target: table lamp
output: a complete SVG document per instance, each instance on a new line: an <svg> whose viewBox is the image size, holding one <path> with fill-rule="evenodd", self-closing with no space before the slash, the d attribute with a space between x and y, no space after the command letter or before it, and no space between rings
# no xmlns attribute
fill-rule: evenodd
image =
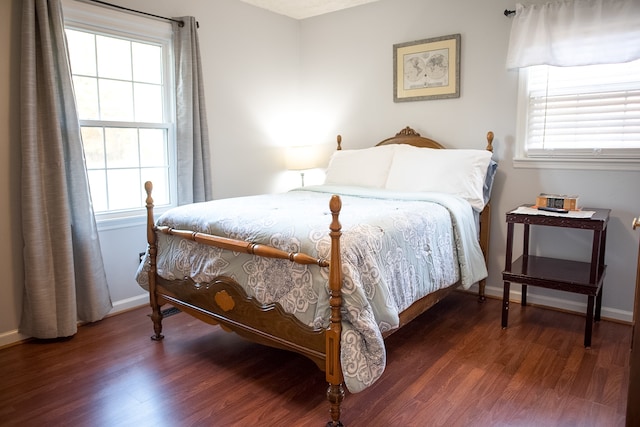
<svg viewBox="0 0 640 427"><path fill-rule="evenodd" d="M316 151L315 147L310 145L305 146L291 146L286 149L286 165L288 170L300 171L302 185L304 188L304 171L318 167Z"/></svg>

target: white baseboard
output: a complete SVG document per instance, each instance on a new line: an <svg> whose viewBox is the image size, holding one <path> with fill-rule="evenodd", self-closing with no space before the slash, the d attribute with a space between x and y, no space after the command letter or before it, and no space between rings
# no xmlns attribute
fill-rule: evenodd
<svg viewBox="0 0 640 427"><path fill-rule="evenodd" d="M148 305L149 301L148 292L140 295L130 298L114 302L112 310L106 316L110 316L135 308L142 307L140 306ZM29 336L19 333L17 329L16 330L10 331L0 334L0 348L18 343L26 340L30 338Z"/></svg>
<svg viewBox="0 0 640 427"><path fill-rule="evenodd" d="M527 294L527 302L539 306L557 309L584 315L587 308L587 301L586 296L584 303L546 296L533 295L529 291ZM601 306L601 316L602 318L631 324L633 318L633 312L627 311ZM503 291L503 287L486 286L485 291L486 295L502 299ZM520 290L511 289L510 294L510 301L520 303L521 301L521 294Z"/></svg>
<svg viewBox="0 0 640 427"><path fill-rule="evenodd" d="M122 300L114 302L112 310L107 314L110 316L125 311L143 306L149 304L149 294L145 292L145 293L137 296Z"/></svg>
<svg viewBox="0 0 640 427"><path fill-rule="evenodd" d="M10 331L0 334L0 349L6 346L9 346L20 342L28 339L29 337L25 335L19 333L17 329L12 331Z"/></svg>

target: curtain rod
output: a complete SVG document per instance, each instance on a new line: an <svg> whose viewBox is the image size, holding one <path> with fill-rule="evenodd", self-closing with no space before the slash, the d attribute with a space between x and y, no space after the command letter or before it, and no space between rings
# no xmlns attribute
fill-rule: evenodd
<svg viewBox="0 0 640 427"><path fill-rule="evenodd" d="M504 10L504 14L507 18L508 17L511 15L515 14L517 12L514 10L510 10L506 9Z"/></svg>
<svg viewBox="0 0 640 427"><path fill-rule="evenodd" d="M177 23L181 27L185 26L183 21L174 19L153 14L133 9L118 5L99 0L87 0L87 1L104 5L110 7L136 13L161 19Z"/></svg>

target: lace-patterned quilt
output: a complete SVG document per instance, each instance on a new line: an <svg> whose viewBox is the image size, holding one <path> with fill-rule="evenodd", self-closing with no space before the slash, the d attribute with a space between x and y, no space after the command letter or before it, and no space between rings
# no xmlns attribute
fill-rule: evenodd
<svg viewBox="0 0 640 427"><path fill-rule="evenodd" d="M358 392L372 384L383 373L386 358L382 332L398 327L400 313L418 299L434 291L459 281L467 288L488 275L477 237L476 223L471 206L461 198L438 193L401 193L352 187L314 186L285 193L225 199L174 208L162 215L156 224L270 245L289 252L302 252L328 259L330 254L329 225L331 221L329 202L330 194L340 194L342 199L340 221L342 225L343 317L341 360L346 385L350 392ZM172 236L159 234L157 266L159 275L170 280L189 276L201 284L223 274L231 277L244 287L246 293L264 304L276 302L308 326L327 327L329 320L328 269L225 251ZM136 278L139 284L147 290L147 262L142 262Z"/></svg>

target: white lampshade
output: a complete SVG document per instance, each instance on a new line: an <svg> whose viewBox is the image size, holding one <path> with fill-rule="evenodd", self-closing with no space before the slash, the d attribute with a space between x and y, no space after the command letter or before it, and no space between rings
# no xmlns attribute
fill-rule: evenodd
<svg viewBox="0 0 640 427"><path fill-rule="evenodd" d="M286 166L288 170L306 170L318 167L318 160L317 151L315 146L307 145L309 146L291 146L286 149Z"/></svg>

